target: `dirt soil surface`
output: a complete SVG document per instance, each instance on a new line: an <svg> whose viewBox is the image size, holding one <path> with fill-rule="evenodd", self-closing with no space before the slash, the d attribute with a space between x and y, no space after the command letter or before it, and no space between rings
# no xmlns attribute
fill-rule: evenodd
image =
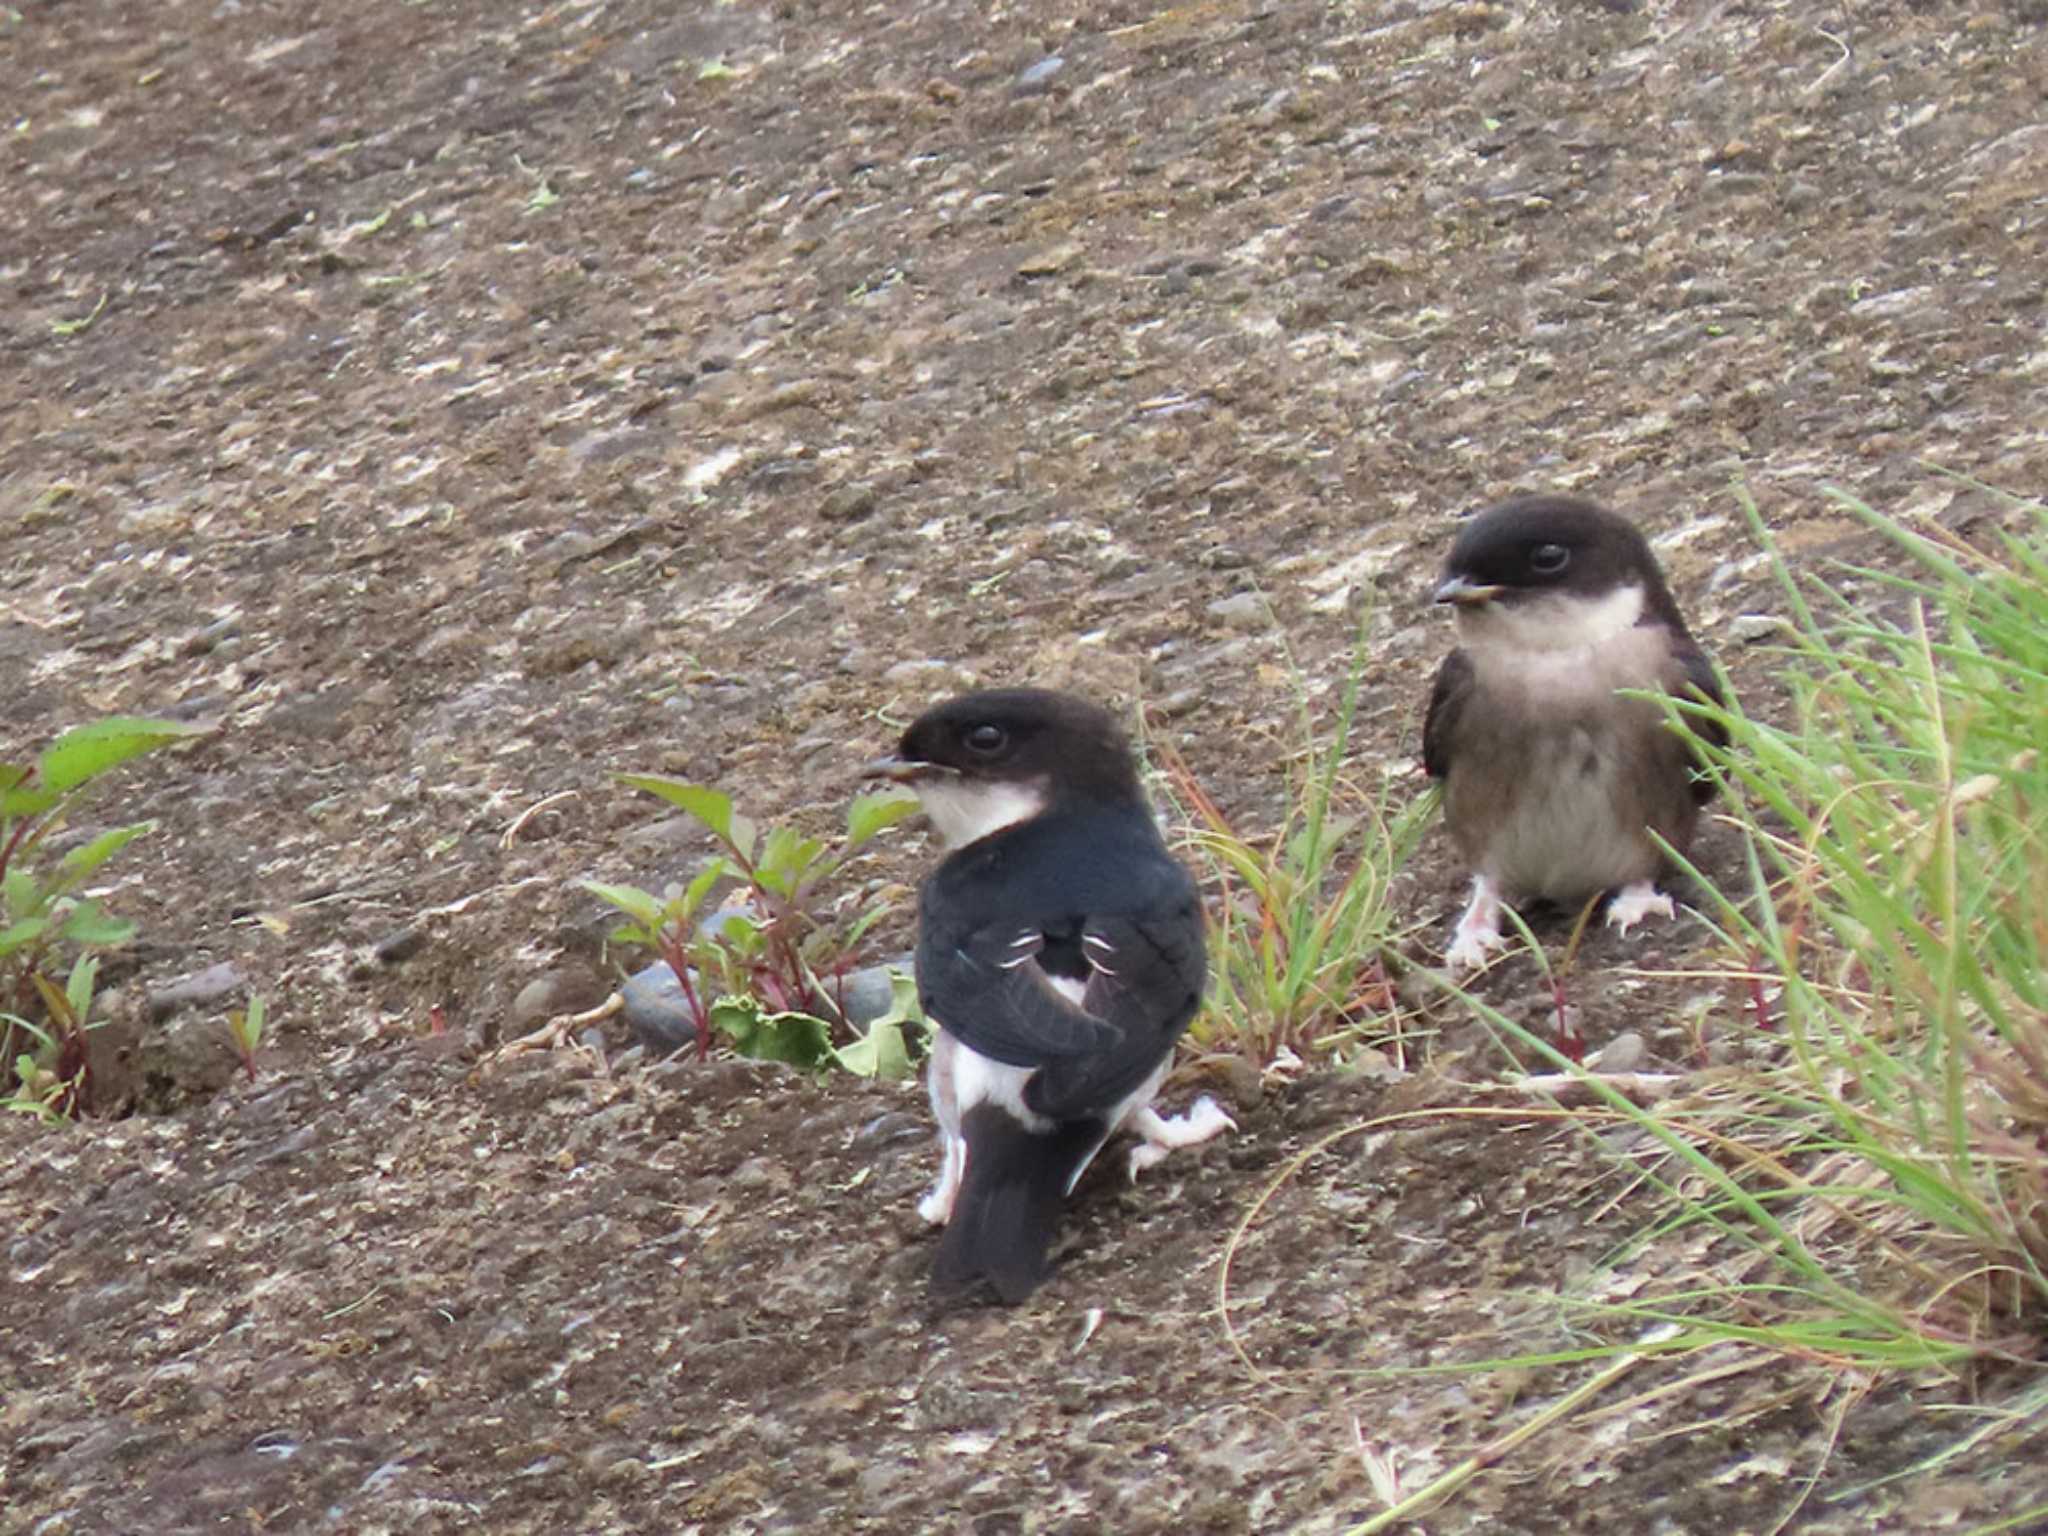
<svg viewBox="0 0 2048 1536"><path fill-rule="evenodd" d="M170 714L219 729L125 773L92 814L160 823L124 855L110 900L144 935L115 967L99 1088L138 1112L49 1133L16 1118L0 1143L0 1529L10 1532L1332 1532L1381 1509L1361 1445L1416 1489L1587 1379L1586 1365L1470 1376L1372 1374L1587 1342L1581 1315L1561 1306L1648 1211L1600 1149L1533 1116L1372 1118L1474 1103L1503 1064L1455 1015L1423 1020L1410 1071L1235 1083L1238 1133L1128 1184L1105 1167L1077 1194L1060 1271L1023 1309L933 1308L914 1202L933 1160L919 1090L634 1054L483 1057L514 1026L602 994L604 917L577 879L678 879L706 852L688 826L608 784L620 768L681 773L823 830L905 717L960 685L1032 680L1151 710L1216 797L1253 827L1281 802L1292 660L1327 691L1361 599L1374 599L1360 776L1415 788L1420 703L1446 635L1424 601L1458 515L1514 489L1579 489L1642 520L1704 637L1767 699L1775 593L1729 490L1740 479L1798 562L1871 552L1822 484L1962 528L1998 520L2000 503L1924 466L2038 494L2048 476L2048 76L2037 0L1539 0L1535 3L820 4L807 0L25 0L0 14L0 756L103 712ZM1963 1390L1732 1355L1638 1370L1408 1529L1438 1532L1917 1532L1970 1528L2048 1498L2045 1449L1992 1438L1938 1469L1914 1469L1969 1421L1929 1410ZM1702 929L1688 919L1587 952L1577 1000L1593 1043L1633 1029L1659 1064L1684 1066L1702 1019L1737 1020L1724 988L1642 975L1699 958ZM1401 889L1422 954L1441 946L1462 882L1439 840ZM278 1018L253 1083L237 1075L220 1014L253 989ZM1501 1006L1540 1020L1550 1001L1526 958L1487 979ZM1672 1241L1602 1282L1612 1295L1703 1261ZM1230 1258L1228 1325L1216 1300L1230 1233L1297 1155L1337 1135L1276 1187ZM914 881L931 850L905 832L863 874ZM165 990L225 962L195 1009Z"/></svg>

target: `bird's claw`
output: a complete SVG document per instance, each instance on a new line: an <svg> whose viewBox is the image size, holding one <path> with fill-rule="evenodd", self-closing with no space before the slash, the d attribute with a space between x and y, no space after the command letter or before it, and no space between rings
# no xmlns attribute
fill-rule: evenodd
<svg viewBox="0 0 2048 1536"><path fill-rule="evenodd" d="M1675 918L1675 908L1671 897L1646 881L1630 885L1615 894L1609 904L1605 919L1607 926L1617 928L1624 935L1648 916L1657 915L1669 920Z"/></svg>
<svg viewBox="0 0 2048 1536"><path fill-rule="evenodd" d="M1236 1131L1236 1122L1213 1098L1205 1094L1198 1098L1185 1114L1173 1117L1162 1117L1148 1108L1135 1117L1133 1125L1142 1139L1131 1151L1127 1165L1129 1177L1134 1183L1141 1172L1158 1164L1174 1149L1199 1144L1227 1131Z"/></svg>
<svg viewBox="0 0 2048 1536"><path fill-rule="evenodd" d="M1489 963L1493 954L1506 948L1508 942L1495 928L1467 927L1462 921L1445 956L1445 967L1452 972L1481 969Z"/></svg>

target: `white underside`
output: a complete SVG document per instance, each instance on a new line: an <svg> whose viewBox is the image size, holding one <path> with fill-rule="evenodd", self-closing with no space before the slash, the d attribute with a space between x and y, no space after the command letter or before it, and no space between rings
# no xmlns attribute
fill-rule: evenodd
<svg viewBox="0 0 2048 1536"><path fill-rule="evenodd" d="M928 1093L938 1122L941 1162L937 1179L918 1204L919 1216L930 1224L943 1225L949 1220L966 1172L968 1149L961 1129L966 1113L982 1103L995 1103L1036 1133L1050 1132L1054 1123L1028 1109L1022 1095L1035 1068L1009 1066L980 1055L941 1027L936 1030L927 1072ZM1170 1057L1110 1111L1104 1136L1077 1166L1067 1185L1069 1193L1108 1139L1125 1129L1142 1138L1130 1155L1128 1170L1132 1178L1161 1161L1174 1148L1198 1144L1235 1127L1235 1123L1214 1100L1205 1094L1182 1116L1162 1117L1150 1105L1170 1068ZM1056 982L1062 990L1079 989L1076 982Z"/></svg>

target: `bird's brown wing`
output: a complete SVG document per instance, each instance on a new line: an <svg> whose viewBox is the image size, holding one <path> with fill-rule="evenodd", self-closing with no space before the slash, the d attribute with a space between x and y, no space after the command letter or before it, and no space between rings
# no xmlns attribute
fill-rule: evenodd
<svg viewBox="0 0 2048 1536"><path fill-rule="evenodd" d="M1476 675L1471 659L1461 648L1447 655L1436 672L1425 716L1423 738L1423 758L1426 771L1432 778L1443 779L1449 774L1452 738L1465 705L1473 690Z"/></svg>

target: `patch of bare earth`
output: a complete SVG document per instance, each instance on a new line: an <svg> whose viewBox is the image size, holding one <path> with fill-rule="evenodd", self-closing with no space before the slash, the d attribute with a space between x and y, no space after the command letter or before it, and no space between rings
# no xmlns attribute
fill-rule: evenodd
<svg viewBox="0 0 2048 1536"><path fill-rule="evenodd" d="M575 880L674 878L702 851L687 830L607 786L610 769L660 769L726 785L755 811L827 826L894 721L962 682L1032 680L1160 706L1193 770L1245 821L1272 815L1289 712L1283 646L1240 594L1263 592L1302 667L1329 685L1360 594L1376 600L1361 772L1412 775L1421 695L1444 636L1421 606L1456 514L1516 488L1578 488L1642 518L1700 629L1762 697L1773 662L1743 643L1779 605L1726 493L1740 476L1799 561L1868 552L1818 486L1965 526L1999 510L1921 463L2039 490L2048 124L2039 5L1771 3L899 5L73 0L0 13L0 756L111 710L217 722L202 744L136 767L93 814L158 819L111 899L145 927L111 1007L109 1083L152 1113L0 1135L0 1527L11 1530L1336 1531L1378 1509L1357 1435L1417 1486L1556 1399L1591 1367L1469 1377L1364 1373L1574 1345L1580 1319L1554 1305L1634 1226L1609 1160L1543 1120L1398 1119L1336 1139L1277 1190L1232 1257L1230 1331L1216 1294L1229 1232L1294 1154L1365 1118L1461 1102L1499 1064L1451 1017L1408 1080L1315 1076L1239 1105L1240 1133L1127 1186L1107 1167L1083 1186L1061 1272L1021 1311L932 1311L912 1203L930 1162L919 1095L733 1064L477 1063L530 981L596 963L604 922ZM1737 1357L1639 1370L1429 1517L1440 1532L1922 1532L2008 1515L2045 1496L2042 1449L1990 1440L1958 1463L1872 1488L1954 1435L1913 1387ZM1685 922L1587 952L1577 999L1594 1042L1631 1028L1679 1062L1715 989L1636 975L1698 956ZM216 1009L150 1025L145 996L218 960L271 998L279 1030L253 1083L236 1078ZM1403 895L1433 945L1454 914L1459 877L1434 847ZM1549 997L1525 964L1494 982L1501 1003L1539 1018ZM909 880L929 853L905 837L864 874Z"/></svg>

